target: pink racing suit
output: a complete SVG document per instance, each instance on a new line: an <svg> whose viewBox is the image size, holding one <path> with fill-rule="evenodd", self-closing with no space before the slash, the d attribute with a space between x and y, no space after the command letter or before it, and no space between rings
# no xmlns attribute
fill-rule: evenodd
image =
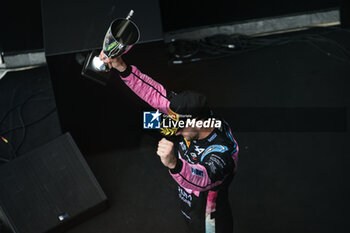
<svg viewBox="0 0 350 233"><path fill-rule="evenodd" d="M175 143L175 152L177 156L177 163L174 169L169 170L170 174L178 184L178 196L180 201L181 211L188 226L189 231L195 233L228 233L233 231L233 222L231 210L228 200L228 188L237 170L238 156L238 145L233 136L229 125L222 119L222 124L221 128L215 128L208 137L200 140L196 140L189 142L183 138ZM120 74L123 81L132 91L151 106L165 114L169 114L169 108L172 92L168 93L166 89L160 84L141 72L136 66L128 66L126 70Z"/></svg>

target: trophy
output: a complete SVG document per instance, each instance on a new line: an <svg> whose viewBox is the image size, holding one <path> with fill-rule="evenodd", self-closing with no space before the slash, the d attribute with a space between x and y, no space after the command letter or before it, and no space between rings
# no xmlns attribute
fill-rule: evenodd
<svg viewBox="0 0 350 233"><path fill-rule="evenodd" d="M103 47L103 52L106 57L110 58L114 58L119 56L125 53L130 50L132 46L138 42L140 35L138 27L130 19L134 12L135 11L131 10L126 18L118 18L113 21L108 29L106 34L104 38ZM111 69L97 56L95 56L92 61L93 68L97 71L107 72Z"/></svg>

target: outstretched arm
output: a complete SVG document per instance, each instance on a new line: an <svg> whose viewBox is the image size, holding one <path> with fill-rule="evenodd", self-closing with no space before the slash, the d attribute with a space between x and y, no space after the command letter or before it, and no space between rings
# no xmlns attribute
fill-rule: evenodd
<svg viewBox="0 0 350 233"><path fill-rule="evenodd" d="M118 70L122 79L127 86L137 95L151 106L157 109L163 113L168 114L170 101L168 99L169 97L165 88L160 84L147 75L142 73L138 68L134 66L130 66L125 63L121 57L111 59L104 56L102 51L99 58L104 61L109 67Z"/></svg>

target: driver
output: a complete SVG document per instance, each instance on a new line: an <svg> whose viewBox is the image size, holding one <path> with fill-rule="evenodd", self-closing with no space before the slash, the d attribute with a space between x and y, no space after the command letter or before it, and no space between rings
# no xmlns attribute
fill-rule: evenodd
<svg viewBox="0 0 350 233"><path fill-rule="evenodd" d="M180 209L190 233L231 233L233 229L233 219L228 197L228 188L237 170L238 156L238 145L233 136L229 125L222 119L218 119L220 124L209 124L209 128L204 126L205 121L212 120L214 116L207 103L206 97L198 92L186 91L178 94L168 91L160 84L142 72L135 66L127 65L121 57L113 58L108 58L101 52L100 57L112 70L115 75L120 77L132 91L154 108L169 116L177 121L181 120L181 116L188 116L185 120L194 123L178 129L175 135L182 136L181 140L174 142L162 137L158 144L157 154L165 167L169 168L169 173L178 184L178 195L180 203Z"/></svg>

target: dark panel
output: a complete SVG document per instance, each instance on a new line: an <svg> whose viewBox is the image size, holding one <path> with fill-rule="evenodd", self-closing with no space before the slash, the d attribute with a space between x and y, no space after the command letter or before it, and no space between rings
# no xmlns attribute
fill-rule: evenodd
<svg viewBox="0 0 350 233"><path fill-rule="evenodd" d="M101 210L106 197L76 145L69 134L65 134L43 146L32 151L10 163L3 166L0 172L0 206L11 227L17 233L41 233L50 230L54 231L58 227L62 229L67 223L72 224L72 221L76 221L78 216L86 216Z"/></svg>
<svg viewBox="0 0 350 233"><path fill-rule="evenodd" d="M167 32L210 25L221 24L225 24L240 21L277 16L289 14L322 10L337 7L339 7L339 0L313 0L305 1L301 0L291 1L283 0L285 1L267 0L232 1L218 0L211 4L199 4L198 1L192 0L169 1L165 0L160 0L160 5L164 32Z"/></svg>
<svg viewBox="0 0 350 233"><path fill-rule="evenodd" d="M342 0L341 5L341 12L340 10L341 16L341 24L343 28L350 28L350 1L346 0Z"/></svg>
<svg viewBox="0 0 350 233"><path fill-rule="evenodd" d="M0 51L2 50L5 52L12 52L16 53L31 50L39 50L43 49L43 35L42 31L41 10L40 0L28 1L14 1L6 0L1 2L1 12L0 16L1 26L0 47Z"/></svg>
<svg viewBox="0 0 350 233"><path fill-rule="evenodd" d="M144 1L139 0L121 1L106 0L100 1L95 1L91 0L85 1L81 0L75 1L64 0L62 1L43 1L43 21L45 48L46 54L49 55L68 53L75 51L87 50L102 47L103 38L110 24L115 18L126 17L132 8L135 12L131 19L137 24L140 30L140 42L162 39L161 25L158 0Z"/></svg>

